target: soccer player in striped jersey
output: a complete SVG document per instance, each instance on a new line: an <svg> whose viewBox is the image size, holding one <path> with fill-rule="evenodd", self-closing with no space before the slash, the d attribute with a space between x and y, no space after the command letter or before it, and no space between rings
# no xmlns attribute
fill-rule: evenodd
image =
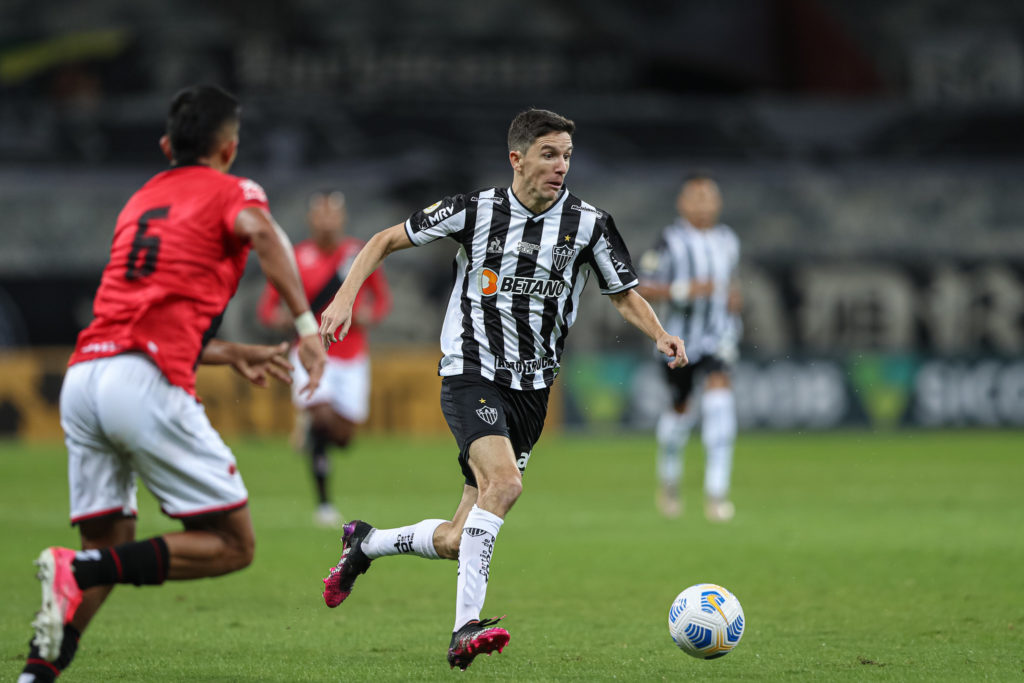
<svg viewBox="0 0 1024 683"><path fill-rule="evenodd" d="M677 200L678 220L664 229L655 247L641 257L641 293L653 302L668 302L667 330L686 339L689 364L681 368L666 368L666 376L674 404L659 417L656 430L657 439L658 507L667 517L676 517L683 511L679 488L682 476L682 452L699 415L706 454L705 483L705 514L710 521L728 521L734 516L734 504L728 499L734 446L737 430L734 400L728 372L737 355L741 299L736 276L739 254L739 240L731 228L718 222L722 202L718 184L708 174L694 174L685 181ZM695 383L702 385L699 411L691 399Z"/></svg>
<svg viewBox="0 0 1024 683"><path fill-rule="evenodd" d="M622 316L650 337L675 368L687 362L682 339L665 332L648 302L635 291L638 281L628 252L611 215L569 192L564 183L573 149L574 122L550 111L533 109L517 114L507 134L512 186L450 196L412 214L406 222L376 233L356 259L345 282L321 318L321 333L328 344L345 335L352 323L352 307L360 285L391 252L447 238L455 243L454 282L441 334L441 406L459 448L459 462L465 482L462 498L451 520L429 519L404 527L379 530L360 520L344 525L342 557L325 580L324 601L333 608L347 598L358 575L366 571L374 558L403 554L458 560L456 614L447 656L450 666L466 669L476 655L502 650L511 636L493 620L480 620L496 538L507 514L522 492L522 475L543 427L550 387L558 372L566 335L578 315L581 292L591 275Z"/></svg>
<svg viewBox="0 0 1024 683"><path fill-rule="evenodd" d="M71 523L79 528L83 551L57 547L45 548L36 561L42 588L42 606L33 623L35 633L19 683L53 681L73 660L80 636L116 584L150 585L227 574L247 567L253 559L254 535L245 489L234 456L211 425L194 391L197 364L230 364L253 383L264 385L269 374L290 383L285 345L266 347L212 340L227 303L236 291L250 251L256 251L265 274L286 301L300 335L299 358L309 373L308 393L316 390L326 359L316 322L305 298L288 238L270 215L266 195L256 182L228 174L239 146L239 107L236 98L214 86L197 86L180 91L172 101L161 146L172 165L135 192L118 216L107 264L93 303L94 320L79 336L60 393L60 413L68 454ZM182 522L183 530L136 541L137 476L159 502L163 513Z"/></svg>
<svg viewBox="0 0 1024 683"><path fill-rule="evenodd" d="M343 519L331 502L328 493L328 478L330 467L327 450L330 444L345 449L354 437L359 425L367 419L369 411L370 369L367 329L381 321L391 309L391 296L383 270L377 270L367 280L356 301L356 320L345 339L330 347L325 371L317 391L308 396L299 392L307 380L305 371L293 357L293 402L297 409L296 428L302 432L297 442L311 453L311 466L318 502L313 519L320 526L335 528ZM336 292L363 243L358 239L345 235L347 216L345 197L339 190L316 191L310 196L307 217L311 238L296 244L295 255L306 296L314 313L319 314ZM259 317L264 324L279 330L293 330L291 318L277 290L268 283L259 302Z"/></svg>

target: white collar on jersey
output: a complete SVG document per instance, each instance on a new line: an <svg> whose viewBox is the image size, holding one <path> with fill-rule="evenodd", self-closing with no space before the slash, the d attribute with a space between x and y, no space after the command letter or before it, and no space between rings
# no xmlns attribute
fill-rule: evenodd
<svg viewBox="0 0 1024 683"><path fill-rule="evenodd" d="M524 215L526 219L536 219L552 212L564 202L569 193L566 186L563 185L559 196L551 206L543 212L535 214L521 203L515 195L511 187L508 187L506 191L510 199L510 204L513 214L519 213Z"/></svg>

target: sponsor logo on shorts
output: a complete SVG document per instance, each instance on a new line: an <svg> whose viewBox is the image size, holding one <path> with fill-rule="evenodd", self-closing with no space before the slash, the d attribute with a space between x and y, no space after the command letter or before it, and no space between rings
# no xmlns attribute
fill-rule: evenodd
<svg viewBox="0 0 1024 683"><path fill-rule="evenodd" d="M553 359L546 357L525 360L511 361L502 357L498 357L495 361L496 369L500 370L504 369L518 374L533 373L549 369L556 369L560 366Z"/></svg>
<svg viewBox="0 0 1024 683"><path fill-rule="evenodd" d="M498 417L498 412L495 408L488 406L483 406L475 411L478 417L489 425L493 426L496 422Z"/></svg>
<svg viewBox="0 0 1024 683"><path fill-rule="evenodd" d="M563 270L577 254L578 249L570 247L566 245L557 245L552 248L552 256L554 268L557 270Z"/></svg>

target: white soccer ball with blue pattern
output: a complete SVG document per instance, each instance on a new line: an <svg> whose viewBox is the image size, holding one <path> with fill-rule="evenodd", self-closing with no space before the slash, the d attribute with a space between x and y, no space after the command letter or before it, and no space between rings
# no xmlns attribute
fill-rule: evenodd
<svg viewBox="0 0 1024 683"><path fill-rule="evenodd" d="M702 659L712 659L724 656L738 644L744 631L744 614L740 602L730 591L716 584L704 583L688 587L676 597L670 609L668 623L670 634L677 646L689 655Z"/></svg>

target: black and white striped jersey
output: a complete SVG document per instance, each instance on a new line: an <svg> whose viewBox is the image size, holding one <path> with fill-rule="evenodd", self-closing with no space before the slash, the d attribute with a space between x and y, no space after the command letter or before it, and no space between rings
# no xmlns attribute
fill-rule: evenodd
<svg viewBox="0 0 1024 683"><path fill-rule="evenodd" d="M441 333L443 357L439 365L440 376L475 374L516 390L541 389L554 383L567 333L579 313L580 296L592 272L603 294L615 294L636 286L638 281L626 247L610 215L563 189L559 199L545 212L535 215L517 200L510 188L493 188L451 196L411 215L404 225L409 239L419 246L446 236L460 244L454 263L455 279Z"/></svg>
<svg viewBox="0 0 1024 683"><path fill-rule="evenodd" d="M689 362L694 363L703 357L722 354L726 345L735 345L740 331L740 319L728 310L729 289L738 267L740 246L738 238L731 228L721 224L709 229L700 230L681 218L664 228L655 246L641 257L641 277L647 282L669 286L674 282L713 282L713 294L709 297L692 298L685 301L670 300L668 313L664 322L665 331L683 338Z"/></svg>

